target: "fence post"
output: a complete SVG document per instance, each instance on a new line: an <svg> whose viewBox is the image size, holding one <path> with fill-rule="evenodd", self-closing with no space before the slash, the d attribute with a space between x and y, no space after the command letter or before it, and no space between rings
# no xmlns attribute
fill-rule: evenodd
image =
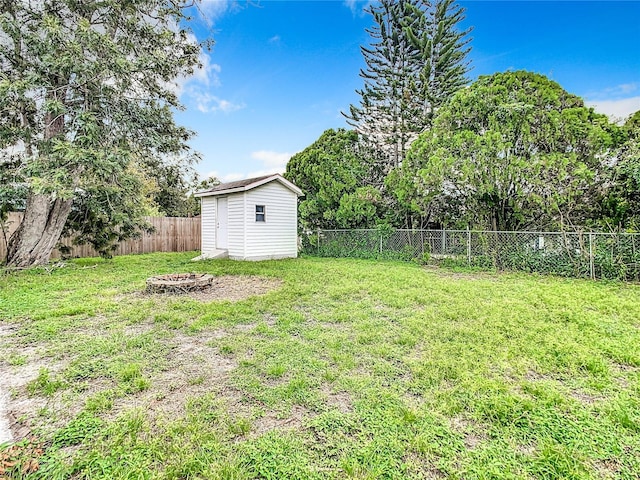
<svg viewBox="0 0 640 480"><path fill-rule="evenodd" d="M446 232L443 228L442 232L441 245L441 254L444 255L446 254Z"/></svg>
<svg viewBox="0 0 640 480"><path fill-rule="evenodd" d="M593 235L591 231L589 234L589 254L590 272L590 276L592 280L595 280L595 267L594 263L593 244Z"/></svg>
<svg viewBox="0 0 640 480"><path fill-rule="evenodd" d="M471 233L469 229L467 229L467 249L468 265L471 266Z"/></svg>
<svg viewBox="0 0 640 480"><path fill-rule="evenodd" d="M384 233L380 232L379 250L379 252L381 256L383 249L383 234Z"/></svg>
<svg viewBox="0 0 640 480"><path fill-rule="evenodd" d="M318 257L320 254L320 230L318 227L317 232L317 251Z"/></svg>

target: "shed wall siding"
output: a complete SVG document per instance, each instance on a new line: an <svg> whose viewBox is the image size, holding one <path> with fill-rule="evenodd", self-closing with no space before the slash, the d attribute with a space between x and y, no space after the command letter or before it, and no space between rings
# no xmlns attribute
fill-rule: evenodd
<svg viewBox="0 0 640 480"><path fill-rule="evenodd" d="M297 195L277 181L273 181L264 185L245 192L245 246L244 259L284 258L289 257L297 257ZM266 211L266 222L256 222L255 211L255 205L265 205Z"/></svg>
<svg viewBox="0 0 640 480"><path fill-rule="evenodd" d="M228 251L229 257L238 257L242 258L244 255L244 238L245 234L244 217L244 200L245 192L234 194L228 196Z"/></svg>
<svg viewBox="0 0 640 480"><path fill-rule="evenodd" d="M201 202L201 250L203 254L214 252L216 249L216 197L202 197Z"/></svg>

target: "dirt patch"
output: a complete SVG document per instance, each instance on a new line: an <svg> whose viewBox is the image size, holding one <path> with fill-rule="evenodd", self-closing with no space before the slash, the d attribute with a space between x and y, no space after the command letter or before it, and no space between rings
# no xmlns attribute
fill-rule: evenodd
<svg viewBox="0 0 640 480"><path fill-rule="evenodd" d="M581 403L588 405L591 405L599 401L602 401L604 397L600 396L591 395L580 391L575 390L570 393L570 396Z"/></svg>
<svg viewBox="0 0 640 480"><path fill-rule="evenodd" d="M528 369L524 376L524 379L531 382L547 380L551 379L552 378L548 376L535 371L536 370ZM517 377L513 376L512 379L517 380Z"/></svg>
<svg viewBox="0 0 640 480"><path fill-rule="evenodd" d="M179 332L165 339L167 353L163 363L167 369L143 374L149 381L149 388L138 393L116 398L105 418L115 418L122 410L134 407L144 407L152 418L161 415L173 418L183 415L189 399L208 393L213 393L232 403L237 403L239 394L229 386L228 378L231 371L237 367L237 360L220 354L213 344L228 334L223 330L212 330L190 335ZM29 346L16 349L24 359L22 365L11 365L0 361L0 442L21 440L31 434L34 428L41 427L50 432L65 425L84 408L86 399L97 393L111 389L114 385L112 379L98 378L83 383L81 393L67 388L45 397L40 394L29 395L28 384L38 378L42 369L46 368L50 378L55 380L60 372L69 364L70 358L62 362L50 356L42 346ZM0 348L10 349L13 338L6 332L18 333L14 327L5 328L0 323ZM145 323L125 327L125 335L135 335L149 332L154 329L152 324ZM43 418L37 413L44 410L52 413L46 416L46 425L42 425Z"/></svg>
<svg viewBox="0 0 640 480"><path fill-rule="evenodd" d="M250 332L256 328L257 327L257 323L249 323L247 324L239 324L235 325L235 330L242 332Z"/></svg>
<svg viewBox="0 0 640 480"><path fill-rule="evenodd" d="M516 450L520 453L526 456L533 456L535 453L537 449L535 445L529 444L520 444L516 446Z"/></svg>
<svg viewBox="0 0 640 480"><path fill-rule="evenodd" d="M222 329L208 332L200 332L194 335L179 333L166 340L170 349L166 357L167 369L152 376L150 388L136 395L131 395L117 399L109 415L116 416L120 412L129 408L143 406L151 417L177 418L185 415L187 402L192 398L211 393L236 401L237 392L229 386L229 375L238 365L236 359L221 355L212 344L216 340L223 338L227 335Z"/></svg>
<svg viewBox="0 0 640 480"><path fill-rule="evenodd" d="M331 406L337 409L342 413L347 414L353 411L352 401L351 397L348 393L344 392L337 392L331 394L327 396L327 403Z"/></svg>
<svg viewBox="0 0 640 480"><path fill-rule="evenodd" d="M435 480L447 478L447 475L432 464L430 460L426 457L413 452L405 457L406 464L409 466L409 473L412 478L421 478L427 480Z"/></svg>
<svg viewBox="0 0 640 480"><path fill-rule="evenodd" d="M417 410L421 409L425 405L425 400L424 396L418 393L410 391L405 391L402 397L405 404L410 408Z"/></svg>
<svg viewBox="0 0 640 480"><path fill-rule="evenodd" d="M476 448L488 439L487 437L479 424L472 420L462 417L454 417L450 419L450 426L453 431L460 433L463 437L464 444L467 449L472 450Z"/></svg>
<svg viewBox="0 0 640 480"><path fill-rule="evenodd" d="M497 275L492 273L479 271L475 272L471 271L467 272L458 272L449 270L432 265L428 265L423 268L427 271L431 272L440 277L442 277L457 280L482 280L495 281L498 279Z"/></svg>
<svg viewBox="0 0 640 480"><path fill-rule="evenodd" d="M202 302L221 301L240 301L251 297L268 293L282 286L283 282L281 279L256 276L248 276L227 275L216 277L213 281L211 287L199 291L195 291L182 294L179 296L186 296ZM148 296L158 296L163 294L148 294ZM170 294L174 296L177 294Z"/></svg>
<svg viewBox="0 0 640 480"><path fill-rule="evenodd" d="M28 436L35 425L36 412L42 409L57 409L61 411L60 419L63 423L67 413L71 414L69 409L63 407L64 401L63 395L59 392L45 398L38 395L30 396L27 391L27 385L38 377L42 369L46 369L52 377L59 371L64 368L65 364L50 357L45 356L41 348L34 346L19 348L20 355L24 358L24 363L20 365L9 365L5 363L0 363L0 443L8 441L18 441ZM16 325L0 324L0 348L10 350L9 340L19 332Z"/></svg>
<svg viewBox="0 0 640 480"><path fill-rule="evenodd" d="M482 442L486 439L481 436L473 434L467 434L464 438L464 443L465 447L469 450L473 450L474 449L482 443Z"/></svg>
<svg viewBox="0 0 640 480"><path fill-rule="evenodd" d="M238 324L234 326L235 330L242 332L250 332L259 326L259 322L251 322L253 323L242 324ZM263 315L263 319L262 321L267 327L272 328L276 326L277 322L277 317L268 313Z"/></svg>
<svg viewBox="0 0 640 480"><path fill-rule="evenodd" d="M8 409L9 398L8 393L6 393L4 389L0 389L0 444L7 442L13 441L13 435L10 428L10 424L8 416L6 413Z"/></svg>
<svg viewBox="0 0 640 480"><path fill-rule="evenodd" d="M337 410L344 414L353 413L353 404L351 396L347 392L341 391L336 392L332 391L328 385L326 385L320 390L325 399L328 406Z"/></svg>
<svg viewBox="0 0 640 480"><path fill-rule="evenodd" d="M1 323L3 324L0 324L0 338L14 335L18 330L18 325L5 323Z"/></svg>
<svg viewBox="0 0 640 480"><path fill-rule="evenodd" d="M604 459L600 460L596 460L594 463L594 468L598 475L598 478L605 479L610 479L619 478L618 474L620 473L621 467L620 463L615 459Z"/></svg>
<svg viewBox="0 0 640 480"><path fill-rule="evenodd" d="M142 323L127 325L123 328L123 334L128 337L142 335L147 334L153 331L156 327L155 323L145 322L147 323Z"/></svg>
<svg viewBox="0 0 640 480"><path fill-rule="evenodd" d="M296 429L301 428L305 419L314 414L304 407L297 405L291 406L291 411L288 417L284 418L280 418L273 412L268 412L263 416L254 420L252 424L252 432L255 436L259 436L273 429Z"/></svg>
<svg viewBox="0 0 640 480"><path fill-rule="evenodd" d="M634 365L627 364L623 363L615 362L613 364L615 370L626 373L629 372L637 372L640 368Z"/></svg>

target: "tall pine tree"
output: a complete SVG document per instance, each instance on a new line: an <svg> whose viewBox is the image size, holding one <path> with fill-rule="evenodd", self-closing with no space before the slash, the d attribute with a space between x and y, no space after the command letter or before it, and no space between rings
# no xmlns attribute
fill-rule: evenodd
<svg viewBox="0 0 640 480"><path fill-rule="evenodd" d="M368 12L373 16L374 26L366 31L373 37L370 47L360 47L367 67L359 73L364 80L364 88L357 91L361 98L359 106L351 105L349 114L345 114L348 123L356 129L377 155L378 159L378 180L382 180L391 169L400 165L411 142L422 132L429 128L433 114L454 92L467 83L466 75L469 69L467 58L470 48L468 35L471 29L461 30L457 27L464 18L464 9L451 0L382 0L379 4L369 7Z"/></svg>
<svg viewBox="0 0 640 480"><path fill-rule="evenodd" d="M345 114L347 120L376 152L380 160L379 169L379 180L383 180L385 174L393 167L399 165L404 157L405 149L415 137L416 126L414 123L420 111L419 92L419 80L421 69L421 54L415 42L411 41L407 29L417 30L422 19L414 13L419 11L417 0L382 0L379 4L370 6L366 11L373 17L374 26L366 31L373 38L370 47L362 46L361 50L367 66L360 74L364 81L364 89L356 91L361 97L360 106L351 105L349 114Z"/></svg>
<svg viewBox="0 0 640 480"><path fill-rule="evenodd" d="M430 0L422 0L420 8L415 14L422 17L423 21L418 25L425 28L415 29L408 27L407 33L413 43L421 53L422 66L419 83L422 106L421 116L419 124L421 132L430 127L434 113L458 90L468 83L466 76L470 68L470 62L467 57L471 49L469 45L471 28L464 30L458 30L458 26L464 19L464 9L456 4L454 0L442 0L434 2Z"/></svg>

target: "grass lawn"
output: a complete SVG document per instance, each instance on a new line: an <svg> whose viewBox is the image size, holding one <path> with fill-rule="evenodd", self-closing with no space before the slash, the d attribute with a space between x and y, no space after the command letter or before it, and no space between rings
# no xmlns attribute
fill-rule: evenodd
<svg viewBox="0 0 640 480"><path fill-rule="evenodd" d="M317 258L253 263L225 261L189 262L194 253L118 257L111 261L83 259L70 262L66 268L15 273L0 277L0 380L10 391L14 429L33 435L10 453L17 462L9 478L170 479L356 479L640 478L640 286L516 274L457 272L403 263ZM193 271L229 276L231 298L147 295L141 293L149 275Z"/></svg>

